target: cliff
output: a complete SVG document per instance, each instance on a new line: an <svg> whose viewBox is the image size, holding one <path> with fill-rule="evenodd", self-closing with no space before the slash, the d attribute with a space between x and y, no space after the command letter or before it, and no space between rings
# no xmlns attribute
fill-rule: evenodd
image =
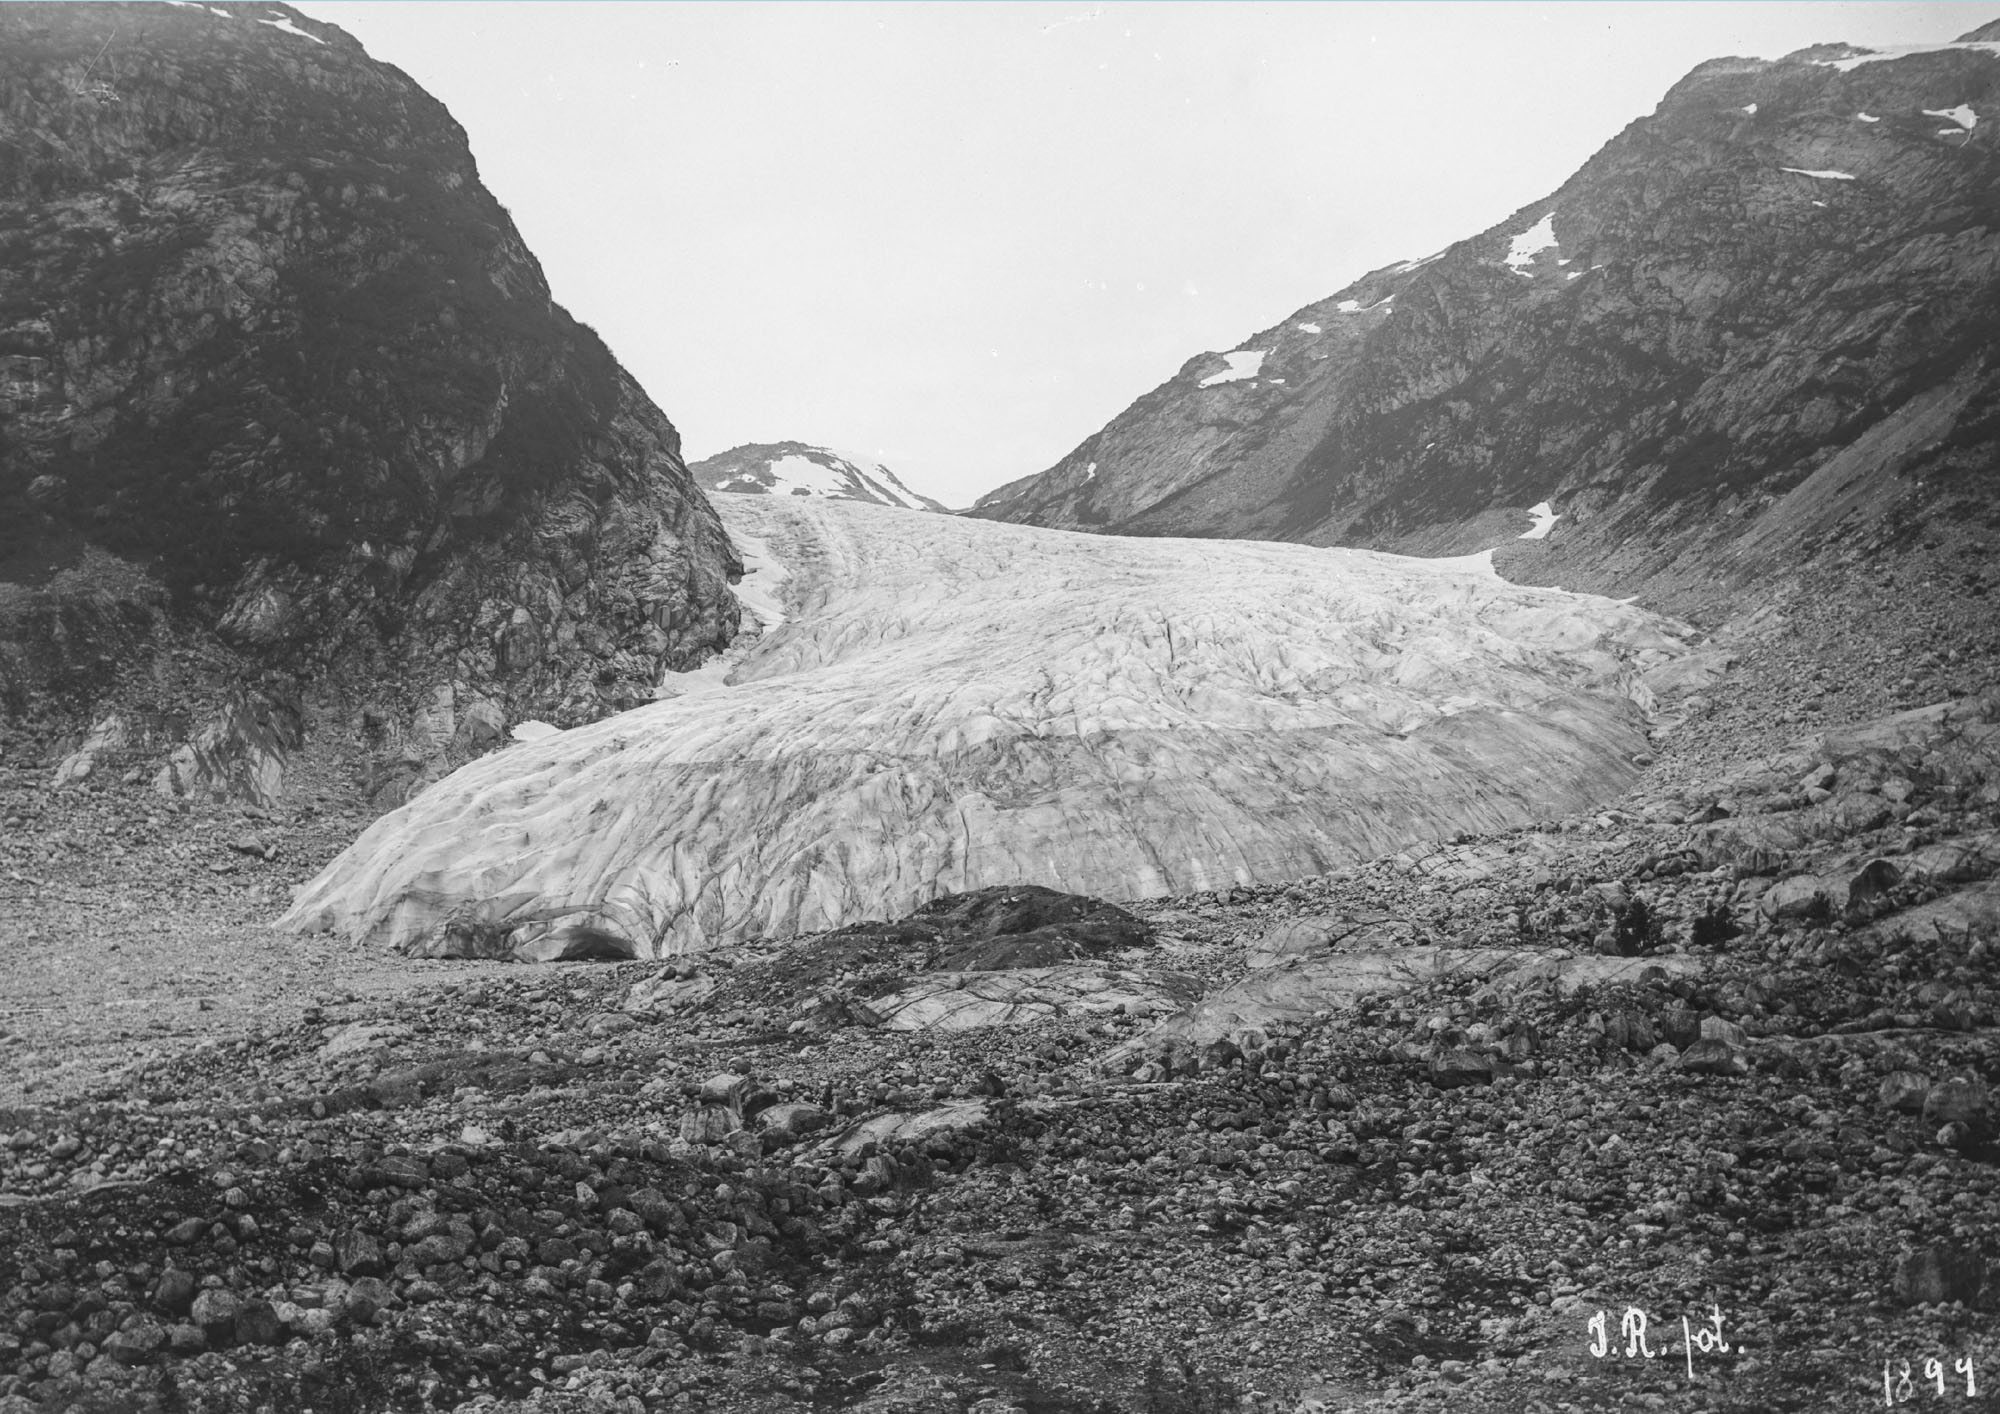
<svg viewBox="0 0 2000 1414"><path fill-rule="evenodd" d="M678 434L595 335L553 302L540 267L479 177L464 134L441 104L342 32L277 4L10 5L0 10L0 703L31 734L111 712L106 758L135 757L149 771L178 743L186 771L160 777L167 790L219 781L193 754L243 755L227 721L256 716L276 750L321 723L369 742L387 779L438 771L526 715L580 723L647 699L663 670L689 668L735 632L735 552L680 460ZM221 737L188 740L204 719Z"/></svg>

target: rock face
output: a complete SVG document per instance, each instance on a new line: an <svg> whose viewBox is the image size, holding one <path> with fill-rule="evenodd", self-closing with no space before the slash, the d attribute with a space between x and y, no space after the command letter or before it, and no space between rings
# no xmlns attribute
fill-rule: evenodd
<svg viewBox="0 0 2000 1414"><path fill-rule="evenodd" d="M941 503L910 491L888 467L873 459L792 441L769 444L744 444L689 466L696 484L706 490L746 494L816 497L853 500L913 509L947 510Z"/></svg>
<svg viewBox="0 0 2000 1414"><path fill-rule="evenodd" d="M0 17L0 506L0 696L10 713L175 699L201 719L221 714L220 683L251 682L278 698L333 701L339 726L367 732L420 768L466 754L508 717L585 721L649 697L663 669L688 669L735 632L734 551L679 459L677 433L592 332L554 304L537 263L479 177L462 132L442 106L339 30L278 5L14 5Z"/></svg>
<svg viewBox="0 0 2000 1414"><path fill-rule="evenodd" d="M1113 900L1302 876L1423 838L1499 828L1604 801L1633 779L1648 692L1638 675L1681 651L1675 625L1625 604L1504 583L1481 556L1441 562L1276 544L1102 538L810 498L726 497L721 510L733 536L760 548L759 598L780 601L779 626L724 656L727 670L666 701L477 760L376 824L300 894L285 924L413 950L553 956L579 936L625 938L639 955L899 916L936 895L1022 881Z"/></svg>
<svg viewBox="0 0 2000 1414"><path fill-rule="evenodd" d="M1982 29L1958 44L1885 54L1827 45L1772 62L1732 58L1701 65L1553 194L1436 255L1380 269L1221 354L1203 353L1048 470L985 495L970 514L1040 525L1142 535L1252 536L1438 555L1539 535L1502 554L1508 576L1623 593L1768 572L1834 531L1876 539L1920 534L1925 521L1989 512L2000 400L1999 37Z"/></svg>

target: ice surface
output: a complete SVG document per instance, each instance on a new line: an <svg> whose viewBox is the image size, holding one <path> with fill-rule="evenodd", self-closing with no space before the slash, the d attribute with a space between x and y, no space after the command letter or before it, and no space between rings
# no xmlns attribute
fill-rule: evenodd
<svg viewBox="0 0 2000 1414"><path fill-rule="evenodd" d="M1528 267L1537 253L1556 247L1558 243L1553 231L1553 213L1549 213L1533 226L1512 238L1505 263L1518 274L1529 275Z"/></svg>
<svg viewBox="0 0 2000 1414"><path fill-rule="evenodd" d="M1536 522L1529 530L1516 537L1525 540L1541 540L1547 537L1560 516L1553 511L1552 504L1545 499L1527 511Z"/></svg>
<svg viewBox="0 0 2000 1414"><path fill-rule="evenodd" d="M561 729L547 722L538 720L525 720L514 725L510 731L510 737L516 742L536 742L560 734Z"/></svg>
<svg viewBox="0 0 2000 1414"><path fill-rule="evenodd" d="M904 912L940 892L1022 880L1118 899L1299 878L1457 830L1495 831L1597 805L1629 787L1644 740L1638 661L1681 651L1678 626L1610 600L1504 583L1484 554L1433 561L1277 543L1095 536L812 497L717 497L717 509L758 580L782 565L784 627L749 638L727 680L478 759L379 820L299 894L286 926L423 952L451 952L466 923L498 926L521 956L545 956L568 923L607 929L648 955L759 936L776 938Z"/></svg>
<svg viewBox="0 0 2000 1414"><path fill-rule="evenodd" d="M1228 365L1226 370L1201 380L1199 386L1204 388L1230 382L1254 378L1260 370L1268 351L1253 351L1228 352L1223 355Z"/></svg>

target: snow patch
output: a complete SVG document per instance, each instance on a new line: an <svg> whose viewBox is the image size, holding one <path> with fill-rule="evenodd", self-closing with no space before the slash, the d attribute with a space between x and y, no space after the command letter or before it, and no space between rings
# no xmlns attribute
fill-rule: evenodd
<svg viewBox="0 0 2000 1414"><path fill-rule="evenodd" d="M1268 351L1233 351L1222 355L1228 364L1227 370L1200 380L1199 387L1206 388L1220 384L1254 378L1259 373Z"/></svg>
<svg viewBox="0 0 2000 1414"><path fill-rule="evenodd" d="M1867 123L1878 123L1881 121L1880 117L1861 111L1856 114L1857 120Z"/></svg>
<svg viewBox="0 0 2000 1414"><path fill-rule="evenodd" d="M1084 477L1085 482L1093 480L1097 472L1098 463L1093 461L1088 464Z"/></svg>
<svg viewBox="0 0 2000 1414"><path fill-rule="evenodd" d="M1853 174L1831 169L1800 169L1784 167L1780 171L1821 179L1848 181L1857 180Z"/></svg>
<svg viewBox="0 0 2000 1414"><path fill-rule="evenodd" d="M282 17L275 19L259 18L256 22L270 26L288 34L307 39L317 44L324 45L325 41L297 27L287 18Z"/></svg>
<svg viewBox="0 0 2000 1414"><path fill-rule="evenodd" d="M830 497L839 495L847 489L844 478L833 468L804 456L789 455L770 464L771 493Z"/></svg>
<svg viewBox="0 0 2000 1414"><path fill-rule="evenodd" d="M1528 276L1528 267L1539 252L1556 247L1558 243L1553 230L1553 213L1549 213L1527 230L1512 237L1509 250L1504 263L1517 274Z"/></svg>
<svg viewBox="0 0 2000 1414"><path fill-rule="evenodd" d="M1360 312L1363 307L1356 299L1345 299L1337 303L1336 308L1337 312L1348 313Z"/></svg>
<svg viewBox="0 0 2000 1414"><path fill-rule="evenodd" d="M1525 540L1539 540L1547 538L1554 525L1561 517L1553 511L1551 502L1544 500L1529 509L1528 514L1534 518L1535 524L1527 531L1516 538Z"/></svg>
<svg viewBox="0 0 2000 1414"><path fill-rule="evenodd" d="M1758 105L1753 102L1743 106L1741 111L1748 115L1755 115L1758 111Z"/></svg>
<svg viewBox="0 0 2000 1414"><path fill-rule="evenodd" d="M1316 335L1322 332L1321 326L1315 323L1301 323L1296 326L1299 330L1308 334Z"/></svg>
<svg viewBox="0 0 2000 1414"><path fill-rule="evenodd" d="M1427 265L1441 258L1445 252L1441 251L1423 258L1404 262L1392 268L1391 273L1406 273Z"/></svg>
<svg viewBox="0 0 2000 1414"><path fill-rule="evenodd" d="M1961 104L1951 109L1923 110L1924 115L1948 119L1968 131L1974 128L1977 122L1977 115L1969 105Z"/></svg>
<svg viewBox="0 0 2000 1414"><path fill-rule="evenodd" d="M1917 54L1953 51L1962 51L1986 54L1990 57L2000 57L2000 42L1982 41L1966 43L1945 43L1890 46L1841 60L1813 60L1816 64L1832 67L1841 72L1849 72L1860 65L1897 59Z"/></svg>

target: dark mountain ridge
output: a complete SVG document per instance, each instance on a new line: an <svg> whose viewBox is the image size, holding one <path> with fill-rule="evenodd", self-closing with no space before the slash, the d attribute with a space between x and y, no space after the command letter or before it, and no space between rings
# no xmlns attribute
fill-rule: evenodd
<svg viewBox="0 0 2000 1414"><path fill-rule="evenodd" d="M1247 340L1229 360L1201 354L1050 469L982 497L973 515L1116 533L1265 537L1433 554L1482 549L1528 529L1521 510L1552 497L1564 523L1508 573L1627 594L1764 575L1815 546L1836 524L1873 539L1993 516L1992 464L2000 438L2000 188L1994 136L2000 53L1990 24L1953 45L1887 55L1830 44L1771 61L1726 58L1701 65L1551 195L1434 257L1383 268Z"/></svg>
<svg viewBox="0 0 2000 1414"><path fill-rule="evenodd" d="M735 553L680 461L678 434L596 336L553 302L541 269L479 177L463 132L439 103L339 30L279 5L7 5L0 24L0 697L16 721L59 723L122 704L144 718L168 700L199 716L250 683L294 710L315 693L342 714L364 713L388 749L438 758L436 736L490 738L512 717L586 720L646 698L663 668L689 668L733 633Z"/></svg>

